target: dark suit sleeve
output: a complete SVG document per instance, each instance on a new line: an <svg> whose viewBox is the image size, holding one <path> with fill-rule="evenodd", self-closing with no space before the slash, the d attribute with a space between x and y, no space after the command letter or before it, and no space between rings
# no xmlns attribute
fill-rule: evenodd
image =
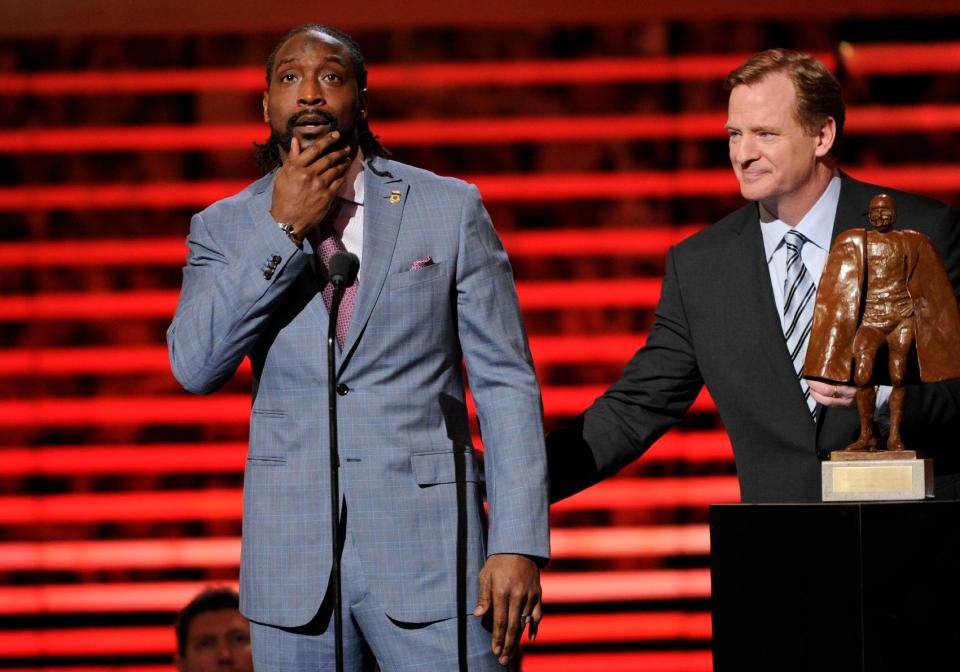
<svg viewBox="0 0 960 672"><path fill-rule="evenodd" d="M655 320L645 346L636 353L627 365L622 376L580 416L570 424L550 434L547 439L552 501L562 499L602 480L637 458L670 428L679 423L701 389L703 384L691 338L677 266L676 250L669 251Z"/></svg>

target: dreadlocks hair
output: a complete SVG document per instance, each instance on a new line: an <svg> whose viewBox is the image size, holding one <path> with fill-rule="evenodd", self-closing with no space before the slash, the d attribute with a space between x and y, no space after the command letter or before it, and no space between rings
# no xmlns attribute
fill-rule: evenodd
<svg viewBox="0 0 960 672"><path fill-rule="evenodd" d="M269 89L277 55L281 49L292 37L305 32L317 32L328 36L340 42L347 48L355 74L359 91L366 89L368 76L364 57L357 44L348 34L323 24L304 24L289 31L277 44L268 58L265 67L266 82ZM365 156L367 164L371 171L382 177L393 177L388 171L378 171L372 164L373 157L388 158L393 154L380 143L378 137L373 134L365 117L359 117L356 123L359 146ZM261 172L265 174L282 163L278 141L272 134L263 144L254 142L256 163Z"/></svg>

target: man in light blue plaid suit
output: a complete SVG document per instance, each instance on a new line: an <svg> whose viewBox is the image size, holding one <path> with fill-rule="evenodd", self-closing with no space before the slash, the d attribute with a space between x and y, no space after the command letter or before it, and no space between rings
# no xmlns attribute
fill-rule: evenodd
<svg viewBox="0 0 960 672"><path fill-rule="evenodd" d="M516 653L525 623L533 634L540 617L539 569L549 556L547 487L541 404L508 260L474 186L387 159L366 121L366 69L357 45L346 35L326 26L306 25L289 32L268 60L264 115L272 134L257 156L269 173L237 194L214 204L192 218L181 297L167 337L173 373L187 390L206 395L226 384L246 356L253 365L253 399L244 491L241 609L251 622L257 672L332 669L334 660L330 544L326 342L328 311L322 294L327 272L317 252L328 238L362 258L358 281L337 351L345 669L364 670L376 659L382 670L496 670ZM464 361L485 442L485 480L472 447L464 388ZM482 510L484 489L489 507L489 530Z"/></svg>

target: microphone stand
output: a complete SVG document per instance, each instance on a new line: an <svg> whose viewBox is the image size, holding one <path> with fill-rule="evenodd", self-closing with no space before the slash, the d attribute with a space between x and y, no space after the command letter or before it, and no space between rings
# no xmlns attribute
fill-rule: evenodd
<svg viewBox="0 0 960 672"><path fill-rule="evenodd" d="M340 304L347 285L342 275L330 277L334 288L329 315L329 321L327 342L328 386L330 481L331 541L332 557L331 578L334 591L333 614L334 614L336 671L343 672L344 667L341 575L341 547L339 535L340 504L339 485L339 464L337 422L337 385L335 365L336 347L336 328Z"/></svg>

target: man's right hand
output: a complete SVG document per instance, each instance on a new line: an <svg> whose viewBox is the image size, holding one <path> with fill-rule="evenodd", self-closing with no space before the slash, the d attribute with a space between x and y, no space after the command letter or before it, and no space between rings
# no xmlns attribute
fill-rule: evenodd
<svg viewBox="0 0 960 672"><path fill-rule="evenodd" d="M332 149L340 137L339 131L332 131L301 151L299 140L292 137L290 150L274 181L271 214L276 221L289 224L293 227L294 235L301 239L320 223L330 210L344 181L346 172L350 164L350 147Z"/></svg>

